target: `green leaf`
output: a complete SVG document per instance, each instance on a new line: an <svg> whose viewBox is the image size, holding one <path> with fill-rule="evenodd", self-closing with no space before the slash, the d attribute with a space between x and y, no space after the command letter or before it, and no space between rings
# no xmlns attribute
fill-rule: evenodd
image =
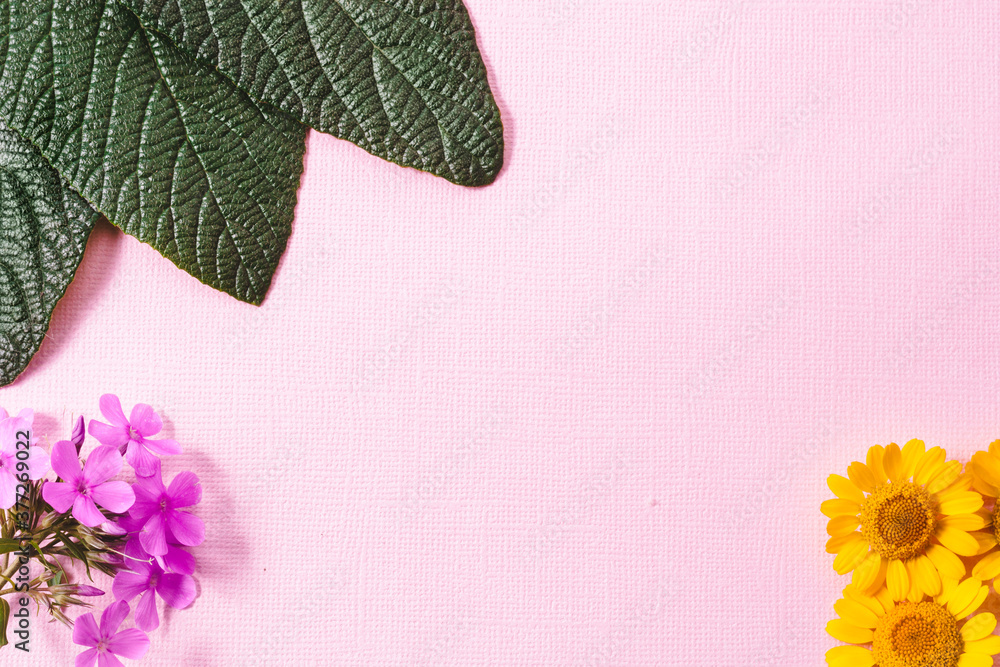
<svg viewBox="0 0 1000 667"><path fill-rule="evenodd" d="M133 13L113 0L1 0L0 7L0 114L10 127L32 141L72 187L119 228L149 244L201 281L251 303L262 302L289 235L301 172L306 128L283 114L253 100L212 67L196 61L155 32L143 28Z"/></svg>
<svg viewBox="0 0 1000 667"><path fill-rule="evenodd" d="M10 608L9 604L5 598L0 597L0 647L6 646L8 644L7 635L7 628L10 616Z"/></svg>
<svg viewBox="0 0 1000 667"><path fill-rule="evenodd" d="M493 182L503 163L503 128L476 42L474 27L461 0L122 0L138 14L146 26L160 32L193 55L217 67L253 97L275 105L310 126L356 143L367 151L399 164L428 171L463 185L483 185Z"/></svg>
<svg viewBox="0 0 1000 667"><path fill-rule="evenodd" d="M20 541L10 538L0 538L0 554L5 554L20 551Z"/></svg>
<svg viewBox="0 0 1000 667"><path fill-rule="evenodd" d="M82 258L87 239L98 217L82 198L71 190L31 144L0 123L0 272L0 385L10 384L22 372L44 339L53 310L65 292ZM0 554L5 552L7 541L0 540Z"/></svg>

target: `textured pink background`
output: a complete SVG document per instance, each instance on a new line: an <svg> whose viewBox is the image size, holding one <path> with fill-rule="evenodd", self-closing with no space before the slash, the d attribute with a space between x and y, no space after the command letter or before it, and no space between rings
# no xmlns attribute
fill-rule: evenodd
<svg viewBox="0 0 1000 667"><path fill-rule="evenodd" d="M831 642L822 629L841 586L823 550L825 479L875 444L918 437L964 457L1000 436L1000 229L998 111L1000 10L993 1L685 2L550 0L468 0L507 126L508 165L495 186L473 191L379 161L347 143L312 133L293 237L269 298L259 311L200 285L147 247L104 225L92 236L79 277L56 312L49 340L20 382L0 392L4 407L34 406L50 442L66 435L73 414L95 416L100 393L153 404L187 452L166 464L168 475L192 467L204 480L208 542L198 549L200 596L191 610L168 614L143 665L819 665ZM36 626L36 653L12 665L65 665L76 652L62 626Z"/></svg>

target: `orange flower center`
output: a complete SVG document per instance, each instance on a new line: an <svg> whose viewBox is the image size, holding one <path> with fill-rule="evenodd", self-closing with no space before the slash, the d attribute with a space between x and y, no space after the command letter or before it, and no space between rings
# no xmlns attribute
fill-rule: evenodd
<svg viewBox="0 0 1000 667"><path fill-rule="evenodd" d="M860 516L862 534L874 550L887 560L911 558L924 552L929 545L936 526L936 509L931 497L923 486L908 482L897 482L881 486L866 498Z"/></svg>
<svg viewBox="0 0 1000 667"><path fill-rule="evenodd" d="M880 619L875 629L872 647L873 656L878 667L956 667L965 647L955 617L937 602L925 601L919 603L901 602Z"/></svg>

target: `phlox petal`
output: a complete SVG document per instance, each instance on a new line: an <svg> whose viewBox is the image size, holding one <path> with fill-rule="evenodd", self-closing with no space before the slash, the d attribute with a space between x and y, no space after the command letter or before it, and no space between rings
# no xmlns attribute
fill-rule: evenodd
<svg viewBox="0 0 1000 667"><path fill-rule="evenodd" d="M123 426L109 425L95 420L91 420L89 426L89 434L105 445L119 448L127 443L129 439L127 427Z"/></svg>
<svg viewBox="0 0 1000 667"><path fill-rule="evenodd" d="M92 613L86 613L77 618L74 624L72 639L75 644L86 646L95 646L101 641L101 634Z"/></svg>
<svg viewBox="0 0 1000 667"><path fill-rule="evenodd" d="M40 479L50 470L50 457L48 453L40 447L34 446L29 448L29 456L27 460L29 471L29 479L34 480Z"/></svg>
<svg viewBox="0 0 1000 667"><path fill-rule="evenodd" d="M128 422L125 417L119 398L113 394L105 394L100 397L99 402L100 411L104 417L110 421L112 425L119 426L126 426Z"/></svg>
<svg viewBox="0 0 1000 667"><path fill-rule="evenodd" d="M0 509L10 509L16 502L16 493L17 481L13 473L6 468L0 468Z"/></svg>
<svg viewBox="0 0 1000 667"><path fill-rule="evenodd" d="M134 597L143 593L149 590L150 577L146 574L142 574L128 571L121 571L115 577L112 587L112 591L118 600L131 601Z"/></svg>
<svg viewBox="0 0 1000 667"><path fill-rule="evenodd" d="M110 511L116 513L122 513L129 509L135 501L135 497L130 485L123 481L111 481L99 485L93 488L91 493L95 502Z"/></svg>
<svg viewBox="0 0 1000 667"><path fill-rule="evenodd" d="M179 511L171 511L166 513L166 525L179 543L188 546L198 546L205 540L205 527L203 521L198 517L187 512Z"/></svg>
<svg viewBox="0 0 1000 667"><path fill-rule="evenodd" d="M162 421L150 405L140 403L135 405L132 410L129 420L131 427L140 435L144 437L150 437L155 435L162 430Z"/></svg>
<svg viewBox="0 0 1000 667"><path fill-rule="evenodd" d="M116 654L134 660L139 660L144 656L149 647L149 640L145 633L136 629L126 629L114 636L108 643L108 650Z"/></svg>
<svg viewBox="0 0 1000 667"><path fill-rule="evenodd" d="M75 660L75 667L93 667L97 661L99 653L96 648L91 648L84 651L77 656Z"/></svg>
<svg viewBox="0 0 1000 667"><path fill-rule="evenodd" d="M167 550L167 546L164 521L162 515L158 513L154 513L149 518L139 535L140 543L143 549L151 555L156 556L165 554Z"/></svg>
<svg viewBox="0 0 1000 667"><path fill-rule="evenodd" d="M159 627L159 620L156 605L156 594L151 590L149 590L140 597L136 607L135 616L136 624L139 629L146 632L154 630Z"/></svg>
<svg viewBox="0 0 1000 667"><path fill-rule="evenodd" d="M172 481L167 491L168 496L171 498L171 507L176 508L182 508L191 506L200 503L202 492L198 476L192 472L186 471L178 474Z"/></svg>
<svg viewBox="0 0 1000 667"><path fill-rule="evenodd" d="M99 525L107 519L98 509L92 498L78 494L73 503L73 517L82 524L88 527L94 527Z"/></svg>
<svg viewBox="0 0 1000 667"><path fill-rule="evenodd" d="M174 439L144 439L143 444L152 452L160 456L181 454L182 450L179 444Z"/></svg>
<svg viewBox="0 0 1000 667"><path fill-rule="evenodd" d="M75 447L68 441L60 441L53 445L50 460L51 467L60 478L75 486L82 476L82 470L78 456Z"/></svg>
<svg viewBox="0 0 1000 667"><path fill-rule="evenodd" d="M76 487L69 483L65 482L45 482L42 487L42 493L43 499L59 513L63 513L69 510L72 506L78 494Z"/></svg>
<svg viewBox="0 0 1000 667"><path fill-rule="evenodd" d="M194 601L196 594L196 587L193 578L187 575L173 573L169 573L161 576L156 589L157 594L164 599L165 603L174 608L183 609L187 607Z"/></svg>

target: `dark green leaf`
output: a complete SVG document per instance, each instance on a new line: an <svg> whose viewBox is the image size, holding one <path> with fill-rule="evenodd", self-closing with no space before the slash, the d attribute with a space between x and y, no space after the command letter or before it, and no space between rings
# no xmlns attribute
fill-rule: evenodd
<svg viewBox="0 0 1000 667"><path fill-rule="evenodd" d="M397 163L429 171L463 185L481 185L493 182L503 162L503 129L469 16L461 0L122 0L138 14L145 25L160 32L198 58L217 67L253 97L275 105L313 127L354 142L371 153Z"/></svg>
<svg viewBox="0 0 1000 667"><path fill-rule="evenodd" d="M8 644L7 635L7 628L10 616L10 606L6 599L0 597L0 647L6 646Z"/></svg>
<svg viewBox="0 0 1000 667"><path fill-rule="evenodd" d="M203 282L255 304L263 300L289 235L301 172L306 128L280 112L258 104L210 66L199 63L153 31L146 31L132 12L112 0L3 0L0 4L0 115L18 132L31 140L70 184L114 224L152 246Z"/></svg>
<svg viewBox="0 0 1000 667"><path fill-rule="evenodd" d="M0 538L0 554L12 553L15 552L20 551L20 541L10 538Z"/></svg>
<svg viewBox="0 0 1000 667"><path fill-rule="evenodd" d="M79 195L73 192L30 143L0 123L0 265L0 385L10 384L21 373L43 341L54 308L69 284L81 260L88 237L98 216ZM0 540L0 553L4 553L4 543Z"/></svg>

